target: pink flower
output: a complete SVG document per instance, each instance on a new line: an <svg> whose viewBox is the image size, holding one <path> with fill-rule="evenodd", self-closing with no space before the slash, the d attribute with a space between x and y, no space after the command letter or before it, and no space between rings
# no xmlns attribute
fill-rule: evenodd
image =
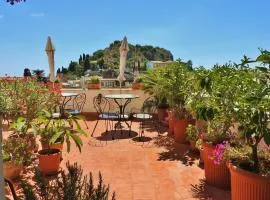
<svg viewBox="0 0 270 200"><path fill-rule="evenodd" d="M208 158L212 159L214 162L214 164L221 164L221 161L222 163L224 157L224 153L226 149L228 142L229 141L224 141L221 143L216 145L214 150L213 151L213 155Z"/></svg>

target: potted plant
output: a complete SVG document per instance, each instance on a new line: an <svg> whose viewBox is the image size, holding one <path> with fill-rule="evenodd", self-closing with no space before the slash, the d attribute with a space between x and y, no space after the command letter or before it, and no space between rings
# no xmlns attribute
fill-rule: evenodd
<svg viewBox="0 0 270 200"><path fill-rule="evenodd" d="M4 173L4 177L12 179L15 179L19 177L22 171L26 165L30 164L32 155L31 151L29 151L28 147L27 142L25 139L18 137L11 137L6 140L3 141L3 151Z"/></svg>
<svg viewBox="0 0 270 200"><path fill-rule="evenodd" d="M221 119L214 119L208 122L208 126L207 131L206 133L202 133L202 141L203 157L205 173L206 182L209 184L222 189L226 189L226 190L230 189L230 176L229 171L226 165L226 160L220 159L217 162L217 158L219 158L219 152L224 149L225 144L229 141L230 141L230 134L228 129L224 128L221 121L218 121Z"/></svg>
<svg viewBox="0 0 270 200"><path fill-rule="evenodd" d="M55 120L48 111L44 110L43 111L40 116L39 115L37 126L36 125L37 132L41 137L41 142L44 144L42 145L44 149L38 151L39 165L39 169L45 174L55 174L58 170L60 165L61 155L61 151L63 147L63 142L66 142L67 148L67 152L70 152L70 147L71 145L70 140L72 140L81 152L81 145L82 147L81 135L87 135L81 128L77 120L83 118L80 116L74 116L67 114L64 120L60 118ZM77 125L74 129L73 124Z"/></svg>
<svg viewBox="0 0 270 200"><path fill-rule="evenodd" d="M199 137L199 130L194 126L196 125L193 125L189 124L186 130L187 132L187 138L190 143L191 149L192 151L193 149L193 151L197 149L196 146L196 142L198 141Z"/></svg>
<svg viewBox="0 0 270 200"><path fill-rule="evenodd" d="M97 76L91 76L90 78L89 76L88 85L88 89L100 89L101 88L100 81L99 77Z"/></svg>
<svg viewBox="0 0 270 200"><path fill-rule="evenodd" d="M132 89L134 90L138 90L142 88L143 86L143 78L139 76L137 76L132 84Z"/></svg>
<svg viewBox="0 0 270 200"><path fill-rule="evenodd" d="M264 200L269 199L270 193L270 157L269 153L270 137L270 118L269 114L270 108L270 85L269 68L262 66L252 69L246 65L251 62L260 61L265 65L270 63L270 52L262 50L260 56L254 61L249 60L244 57L241 64L241 78L242 80L241 91L235 107L235 117L239 124L239 134L242 138L237 145L230 145L225 153L230 159L229 167L231 175L231 196L232 200L243 200L241 199L249 200L253 199L260 200ZM265 143L265 147L258 148L263 143Z"/></svg>

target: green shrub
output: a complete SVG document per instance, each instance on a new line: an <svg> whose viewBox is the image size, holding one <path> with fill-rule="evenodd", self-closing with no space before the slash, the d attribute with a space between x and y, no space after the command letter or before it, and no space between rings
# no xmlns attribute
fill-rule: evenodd
<svg viewBox="0 0 270 200"><path fill-rule="evenodd" d="M90 77L89 78L89 83L96 84L100 83L100 80L98 76L92 76Z"/></svg>
<svg viewBox="0 0 270 200"><path fill-rule="evenodd" d="M55 200L53 199L62 200L115 200L115 194L114 192L110 198L109 195L110 191L109 186L104 184L103 179L100 172L99 175L99 183L95 186L91 171L88 176L83 174L82 168L76 163L72 165L67 162L67 172L63 171L53 180L49 180L41 174L41 172L37 169L35 170L35 174L34 178L35 184L33 185L26 181L25 180L21 181L22 188L24 196L21 196L21 198L25 198L27 200Z"/></svg>

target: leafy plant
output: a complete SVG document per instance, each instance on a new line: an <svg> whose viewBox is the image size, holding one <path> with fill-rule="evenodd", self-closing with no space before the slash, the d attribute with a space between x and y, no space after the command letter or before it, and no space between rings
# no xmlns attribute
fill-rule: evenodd
<svg viewBox="0 0 270 200"><path fill-rule="evenodd" d="M15 121L12 127L13 129L20 127L20 135L26 135L28 130L31 128L31 124L38 114L42 109L46 109L50 110L58 103L59 99L59 94L52 90L48 89L46 84L40 83L33 79L29 78L24 79L8 77L0 80L0 86L1 92L3 96L3 103L4 101L6 106L5 111L6 115L9 120ZM19 133L19 129L17 129L16 132ZM14 124L19 123L16 125Z"/></svg>
<svg viewBox="0 0 270 200"><path fill-rule="evenodd" d="M146 74L142 75L143 80L144 84L143 90L148 93L156 97L161 100L166 99L169 105L175 112L176 117L180 119L190 119L191 117L190 112L189 114L188 107L191 87L194 85L190 82L193 76L193 71L185 65L177 63L166 66L157 68L153 70L148 70Z"/></svg>
<svg viewBox="0 0 270 200"><path fill-rule="evenodd" d="M96 84L100 83L100 80L98 76L91 76L89 79L89 83Z"/></svg>
<svg viewBox="0 0 270 200"><path fill-rule="evenodd" d="M80 137L83 135L85 136L88 134L83 131L78 121L79 119L83 119L83 117L78 115L76 116L71 115L67 113L64 119L60 118L54 118L51 113L45 110L43 110L40 114L40 115L37 119L36 123L35 128L42 139L43 140L51 144L53 144L57 142L57 141L66 142L67 146L67 151L70 152L71 140L73 140L80 152L81 150L81 146L83 145L82 141ZM76 127L73 127L74 123Z"/></svg>
<svg viewBox="0 0 270 200"><path fill-rule="evenodd" d="M35 171L35 177L34 175L35 182L34 186L26 181L22 181L21 183L25 199L30 200L49 200L53 199L66 200L106 200L110 199L115 200L115 193L112 194L111 199L109 196L110 191L109 186L105 185L102 177L100 172L99 175L99 180L97 185L95 186L93 179L92 172L88 175L83 175L83 171L81 167L76 163L72 165L68 163L66 164L67 172L63 171L57 176L55 180L48 181L37 168Z"/></svg>
<svg viewBox="0 0 270 200"><path fill-rule="evenodd" d="M244 136L245 142L251 149L251 155L250 160L251 166L251 171L258 173L261 171L261 167L260 160L258 153L258 146L262 140L268 145L270 145L270 124L269 122L270 118L269 114L270 106L270 70L265 67L261 66L257 67L254 69L249 69L246 63L242 63L241 67L247 69L245 74L242 76L243 86L236 105L235 108L235 113L237 121L240 123L240 130ZM264 59L263 65L270 63L267 59L269 55L269 52L263 52L255 61ZM270 171L270 167L268 170Z"/></svg>
<svg viewBox="0 0 270 200"><path fill-rule="evenodd" d="M3 151L4 159L12 161L15 164L20 164L27 165L31 163L32 155L28 147L27 142L25 139L17 136L11 136L13 137L9 137L7 140L3 140Z"/></svg>
<svg viewBox="0 0 270 200"><path fill-rule="evenodd" d="M143 78L141 76L137 76L134 80L135 83L143 83Z"/></svg>
<svg viewBox="0 0 270 200"><path fill-rule="evenodd" d="M187 139L190 141L192 141L196 142L199 138L199 130L195 127L197 126L189 124L186 130L187 134Z"/></svg>

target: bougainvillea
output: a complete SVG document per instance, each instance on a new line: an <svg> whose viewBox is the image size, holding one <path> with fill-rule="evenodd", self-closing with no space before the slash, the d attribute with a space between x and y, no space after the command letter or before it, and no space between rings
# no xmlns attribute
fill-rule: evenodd
<svg viewBox="0 0 270 200"><path fill-rule="evenodd" d="M210 158L214 161L214 164L221 164L224 159L223 160L224 156L224 153L228 144L228 142L227 141L223 141L222 143L216 145L212 155Z"/></svg>

